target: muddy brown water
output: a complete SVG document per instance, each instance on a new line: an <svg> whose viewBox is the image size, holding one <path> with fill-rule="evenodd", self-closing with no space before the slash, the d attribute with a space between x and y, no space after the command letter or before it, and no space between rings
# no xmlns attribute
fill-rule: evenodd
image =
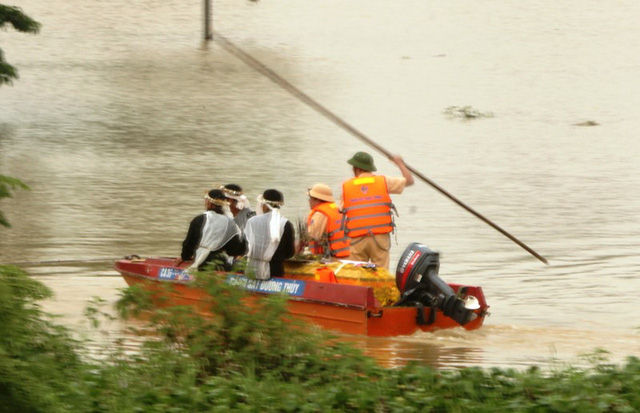
<svg viewBox="0 0 640 413"><path fill-rule="evenodd" d="M443 368L462 366L519 366L580 362L580 355L604 347L616 362L640 353L637 309L639 292L640 194L639 94L633 92L640 78L640 3L631 0L609 4L593 1L538 2L500 1L398 1L304 2L288 0L275 2L216 1L213 8L215 29L391 152L401 154L409 164L514 235L550 261L549 267L420 181L395 198L400 215L392 253L393 264L410 242L418 241L441 253L440 275L447 281L482 286L492 311L479 331L452 330L401 338L369 339L348 337L386 365L397 366L413 360ZM305 189L317 182L326 182L338 195L341 182L351 175L346 161L355 151L370 149L213 43L202 43L201 1L127 1L20 0L12 2L44 25L36 36L8 31L0 33L5 58L19 68L21 79L0 89L0 173L21 178L33 188L1 202L0 207L14 227L0 232L0 263L19 263L56 292L56 299L45 304L66 323L102 342L126 335L124 322L108 325L108 335L89 333L82 313L88 299L98 295L111 304L125 284L112 268L113 260L133 253L145 256L176 256L190 219L201 211L203 190L225 182L241 183L252 200L266 188L279 188L286 194L283 213L293 220L304 217L308 208ZM380 174L397 174L397 169L382 156L374 154ZM453 116L466 107L483 115L474 119Z"/></svg>

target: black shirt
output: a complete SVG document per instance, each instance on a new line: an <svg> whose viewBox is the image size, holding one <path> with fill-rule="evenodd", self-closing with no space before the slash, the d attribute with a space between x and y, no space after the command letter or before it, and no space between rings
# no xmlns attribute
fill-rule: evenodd
<svg viewBox="0 0 640 413"><path fill-rule="evenodd" d="M186 261L190 261L194 259L196 251L199 245L202 234L202 230L206 221L206 214L201 214L193 219L190 224L187 235L182 244L181 260ZM238 256L243 255L246 251L246 245L242 236L238 234L233 237L223 246L219 249L211 252L199 267L199 269L203 267L208 263L215 259L220 258L224 263L225 259L223 252L230 256Z"/></svg>
<svg viewBox="0 0 640 413"><path fill-rule="evenodd" d="M292 257L295 253L295 237L293 225L288 220L285 224L283 234L280 242L270 262L270 277L280 277L284 275L284 260Z"/></svg>

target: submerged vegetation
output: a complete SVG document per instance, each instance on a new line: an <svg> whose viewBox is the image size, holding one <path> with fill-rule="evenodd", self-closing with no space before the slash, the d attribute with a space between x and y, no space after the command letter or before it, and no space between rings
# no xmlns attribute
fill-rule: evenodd
<svg viewBox="0 0 640 413"><path fill-rule="evenodd" d="M470 106L459 107L457 106L448 106L444 111L445 114L450 117L455 118L469 119L486 118L494 117L494 114L491 112L482 112Z"/></svg>
<svg viewBox="0 0 640 413"><path fill-rule="evenodd" d="M640 360L631 357L623 366L607 363L606 358L594 356L591 368L583 369L568 367L547 372L534 367L527 370L470 368L442 371L416 365L390 370L381 367L352 347L335 341L327 334L287 319L284 298L273 296L247 307L244 293L221 282L218 277L198 276L201 283L216 299L216 307L206 303L199 309L175 307L152 311L149 294L133 287L125 290L118 304L118 313L124 317L147 314L148 324L139 332L147 337L139 351L133 353L120 344L111 344L104 358L91 357L66 329L56 325L37 305L37 301L49 296L51 291L17 267L3 266L0 272L0 412L207 412L240 411L317 412L324 411L383 412L484 412L497 411L594 412L630 412L640 410ZM100 320L101 309L94 307L87 312L94 323ZM212 317L201 317L194 311L211 313Z"/></svg>
<svg viewBox="0 0 640 413"><path fill-rule="evenodd" d="M600 126L598 125L600 124L595 121L590 120L586 121L580 122L574 124L574 126Z"/></svg>

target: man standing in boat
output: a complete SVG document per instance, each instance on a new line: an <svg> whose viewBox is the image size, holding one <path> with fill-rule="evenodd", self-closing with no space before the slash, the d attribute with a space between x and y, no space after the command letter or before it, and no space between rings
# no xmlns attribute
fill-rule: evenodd
<svg viewBox="0 0 640 413"><path fill-rule="evenodd" d="M294 228L290 221L281 215L280 209L284 204L284 198L282 193L274 189L268 189L258 198L257 215L248 220L244 232L244 236L248 243L246 275L261 280L266 280L272 277L279 277L284 275L284 260L293 256L296 250Z"/></svg>
<svg viewBox="0 0 640 413"><path fill-rule="evenodd" d="M342 227L344 217L339 208L336 204L330 187L326 184L318 183L308 189L309 203L311 210L307 219L307 232L310 239L309 245L310 251L314 254L332 258L333 259L348 258L350 253L349 244L349 239L346 235Z"/></svg>
<svg viewBox="0 0 640 413"><path fill-rule="evenodd" d="M218 189L213 189L204 195L206 211L192 220L182 247L181 257L175 260L174 264L178 266L184 261L194 260L190 268L201 269L208 264L212 264L219 270L229 270L229 257L244 255L246 247L239 228L231 218L227 216L228 206L224 193Z"/></svg>
<svg viewBox="0 0 640 413"><path fill-rule="evenodd" d="M231 212L234 220L242 232L246 225L247 220L257 214L250 207L249 201L244 194L243 190L239 185L233 184L227 184L220 187L227 199L229 203Z"/></svg>
<svg viewBox="0 0 640 413"><path fill-rule="evenodd" d="M354 178L348 180L343 183L342 200L342 210L346 217L346 231L350 241L350 260L361 261L370 261L385 269L389 269L389 252L391 244L390 234L395 228L392 212L395 208L391 201L390 194L401 194L406 186L413 185L414 179L411 173L400 156L394 156L389 159L397 165L403 177L390 177L373 174L376 170L372 156L365 152L358 152L347 162L352 166Z"/></svg>

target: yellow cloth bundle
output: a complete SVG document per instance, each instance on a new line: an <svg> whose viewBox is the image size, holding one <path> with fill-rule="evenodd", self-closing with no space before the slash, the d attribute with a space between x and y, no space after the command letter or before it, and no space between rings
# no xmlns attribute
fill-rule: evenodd
<svg viewBox="0 0 640 413"><path fill-rule="evenodd" d="M296 278L320 281L324 281L319 278L320 274L331 270L335 276L336 283L343 284L368 286L373 288L375 298L384 306L389 306L396 302L399 298L399 292L395 284L395 276L384 268L364 266L351 263L344 263L339 261L326 263L314 261L285 261L285 273Z"/></svg>

